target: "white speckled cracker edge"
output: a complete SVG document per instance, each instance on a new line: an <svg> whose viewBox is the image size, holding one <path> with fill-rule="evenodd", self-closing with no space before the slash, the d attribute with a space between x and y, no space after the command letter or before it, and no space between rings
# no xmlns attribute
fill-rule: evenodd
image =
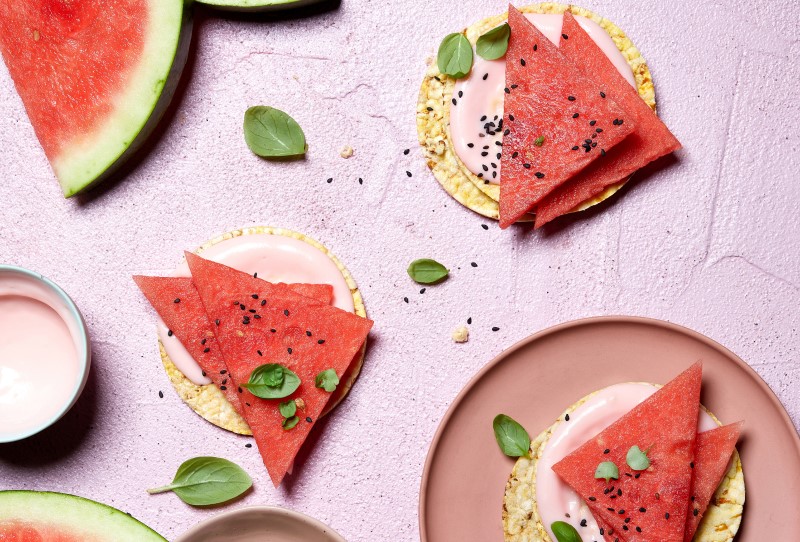
<svg viewBox="0 0 800 542"><path fill-rule="evenodd" d="M449 134L449 111L455 79L439 72L436 60L431 58L420 91L417 109L417 125L419 141L422 146L427 163L436 178L446 191L462 204L476 212L493 219L499 219L499 185L486 183L471 172L458 157ZM611 37L632 69L640 96L655 111L655 95L651 75L644 58L624 32L611 21L578 6L555 3L541 3L518 8L524 13L561 14L568 10L574 14L586 17L598 23ZM481 20L462 31L473 45L482 34L506 21L508 16L506 12L501 14ZM601 193L576 207L572 212L582 211L612 196L625 184L627 180L608 187ZM531 221L530 216L522 221Z"/></svg>
<svg viewBox="0 0 800 542"><path fill-rule="evenodd" d="M213 384L198 386L181 373L168 356L160 339L159 346L162 362L173 387L183 401L196 413L214 425L235 433L245 435L252 435L250 428L244 419L238 414L219 389ZM325 246L304 234L280 228L261 226L254 226L225 233L205 243L194 252L200 255L205 250L223 241L244 235L259 234L281 235L303 241L318 249L332 260L344 277L353 298L355 312L358 316L366 317L366 311L361 294L351 274L335 255ZM347 377L338 387L322 414L324 416L339 404L349 392L358 376L363 365L366 346L366 341L360 354L348 370Z"/></svg>
<svg viewBox="0 0 800 542"><path fill-rule="evenodd" d="M564 411L555 423L538 435L531 443L531 459L521 458L517 461L506 484L502 515L505 542L553 542L544 527L540 518L536 498L536 466L551 435L564 420L565 414L571 414L599 391L599 390L584 397ZM734 451L729 468L709 506L694 538L694 542L729 542L733 540L740 526L745 498L745 484L741 461L737 451ZM703 407L718 425L722 424L712 413Z"/></svg>

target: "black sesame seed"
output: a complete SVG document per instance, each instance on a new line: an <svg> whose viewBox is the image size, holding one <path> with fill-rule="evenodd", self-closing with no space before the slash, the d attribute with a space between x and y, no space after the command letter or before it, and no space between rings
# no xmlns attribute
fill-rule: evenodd
<svg viewBox="0 0 800 542"><path fill-rule="evenodd" d="M474 146L474 144L473 143L469 143L466 145L470 148L473 148Z"/></svg>
<svg viewBox="0 0 800 542"><path fill-rule="evenodd" d="M484 230L488 230L489 228L489 226L485 224L481 224L481 226Z"/></svg>
<svg viewBox="0 0 800 542"><path fill-rule="evenodd" d="M412 173L410 171L406 171L406 173L409 178L412 177Z"/></svg>
<svg viewBox="0 0 800 542"><path fill-rule="evenodd" d="M581 528L582 527L586 527L587 525L587 521L586 519L582 519L580 523Z"/></svg>
<svg viewBox="0 0 800 542"><path fill-rule="evenodd" d="M248 448L252 448L252 443L249 443L245 444L245 447Z"/></svg>
<svg viewBox="0 0 800 542"><path fill-rule="evenodd" d="M408 297L404 297L403 299L405 303L409 303L409 301Z"/></svg>
<svg viewBox="0 0 800 542"><path fill-rule="evenodd" d="M491 328L493 332L499 331L500 328L495 326Z"/></svg>
<svg viewBox="0 0 800 542"><path fill-rule="evenodd" d="M422 287L424 288L421 288L419 292L420 294L424 294L426 290L426 288Z"/></svg>
<svg viewBox="0 0 800 542"><path fill-rule="evenodd" d="M452 103L454 106L457 105L457 100L454 98L451 99Z"/></svg>
<svg viewBox="0 0 800 542"><path fill-rule="evenodd" d="M327 183L330 184L333 182L333 178L331 177L326 180Z"/></svg>
<svg viewBox="0 0 800 542"><path fill-rule="evenodd" d="M159 391L158 394L160 396L158 397L163 399L164 396L163 391Z"/></svg>
<svg viewBox="0 0 800 542"><path fill-rule="evenodd" d="M463 91L459 91L458 96L460 98L464 97L463 96Z"/></svg>
<svg viewBox="0 0 800 542"><path fill-rule="evenodd" d="M363 178L359 177L358 180L359 184L362 185L363 185Z"/></svg>
<svg viewBox="0 0 800 542"><path fill-rule="evenodd" d="M410 151L410 149L405 149L403 152L404 155L408 155Z"/></svg>
<svg viewBox="0 0 800 542"><path fill-rule="evenodd" d="M468 317L467 322L467 324L471 325L472 323L472 318L470 317Z"/></svg>
<svg viewBox="0 0 800 542"><path fill-rule="evenodd" d="M173 334L172 330L168 330L168 336L171 337L173 336Z"/></svg>
<svg viewBox="0 0 800 542"><path fill-rule="evenodd" d="M488 78L488 73L484 74L484 75L482 79L485 80Z"/></svg>
<svg viewBox="0 0 800 542"><path fill-rule="evenodd" d="M430 112L434 110L432 107L427 107L427 110Z"/></svg>
<svg viewBox="0 0 800 542"><path fill-rule="evenodd" d="M478 264L475 262L471 262L470 266L471 265L474 268L478 267Z"/></svg>
<svg viewBox="0 0 800 542"><path fill-rule="evenodd" d="M565 414L565 421L569 421L570 419L570 418L569 414Z"/></svg>

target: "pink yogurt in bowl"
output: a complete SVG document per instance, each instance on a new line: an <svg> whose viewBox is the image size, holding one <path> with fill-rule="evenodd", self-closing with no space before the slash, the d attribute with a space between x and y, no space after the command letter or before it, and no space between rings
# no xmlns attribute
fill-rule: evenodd
<svg viewBox="0 0 800 542"><path fill-rule="evenodd" d="M72 299L57 285L41 275L19 267L0 265L0 443L14 442L38 433L56 422L75 404L85 385L91 364L91 352L88 335L83 317Z"/></svg>

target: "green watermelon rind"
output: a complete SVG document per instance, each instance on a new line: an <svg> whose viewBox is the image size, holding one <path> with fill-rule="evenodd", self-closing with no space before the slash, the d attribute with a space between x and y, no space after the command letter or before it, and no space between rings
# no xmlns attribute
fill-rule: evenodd
<svg viewBox="0 0 800 542"><path fill-rule="evenodd" d="M324 0L195 0L196 3L206 5L216 9L225 11L248 12L273 11L305 7L320 3Z"/></svg>
<svg viewBox="0 0 800 542"><path fill-rule="evenodd" d="M52 167L61 184L65 197L71 197L113 176L127 160L139 150L165 113L177 86L187 59L192 30L191 10L185 0L148 0L150 20L154 23L149 25L141 60L131 76L125 92L114 99L119 106L78 149L77 144L67 145L52 161Z"/></svg>
<svg viewBox="0 0 800 542"><path fill-rule="evenodd" d="M106 536L117 542L166 542L166 539L147 526L128 514L110 506L81 497L62 493L19 490L0 491L0 529L5 522L15 521L30 522L35 526L62 528L68 529L71 534L96 537L101 540Z"/></svg>

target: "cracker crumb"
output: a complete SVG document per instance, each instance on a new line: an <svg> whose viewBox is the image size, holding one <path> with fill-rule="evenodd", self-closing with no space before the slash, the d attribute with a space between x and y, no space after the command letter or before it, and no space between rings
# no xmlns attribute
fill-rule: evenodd
<svg viewBox="0 0 800 542"><path fill-rule="evenodd" d="M351 157L354 153L354 149L351 146L347 145L341 149L340 154L341 157L346 159Z"/></svg>
<svg viewBox="0 0 800 542"><path fill-rule="evenodd" d="M459 343L463 343L468 341L469 337L469 331L467 327L462 325L456 328L452 333L452 338L454 342Z"/></svg>

